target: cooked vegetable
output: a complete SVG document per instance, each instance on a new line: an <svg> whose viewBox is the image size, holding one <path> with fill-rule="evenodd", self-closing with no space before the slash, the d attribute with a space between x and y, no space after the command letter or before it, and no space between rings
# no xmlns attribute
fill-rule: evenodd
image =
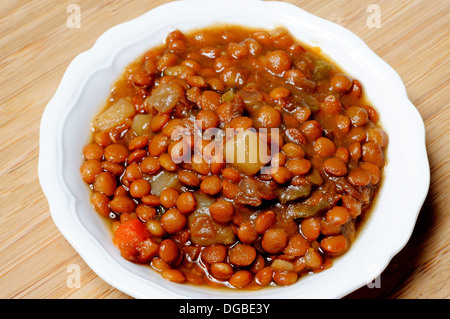
<svg viewBox="0 0 450 319"><path fill-rule="evenodd" d="M93 120L93 125L96 130L103 131L107 131L112 129L124 123L127 118L130 118L135 115L135 109L133 105L129 101L125 99L121 99L111 106Z"/></svg>
<svg viewBox="0 0 450 319"><path fill-rule="evenodd" d="M241 130L232 138L226 141L224 153L226 162L237 169L243 174L251 176L256 174L264 165L270 161L269 151L266 140L262 139L254 130Z"/></svg>
<svg viewBox="0 0 450 319"><path fill-rule="evenodd" d="M188 222L191 235L191 240L196 244L206 246L216 244L232 244L235 240L235 236L232 230L225 225L217 223L209 214L209 208L214 202L214 198L203 194L195 194L196 201L198 206L195 212L189 215Z"/></svg>
<svg viewBox="0 0 450 319"><path fill-rule="evenodd" d="M168 188L172 188L177 190L181 189L182 184L181 183L178 179L176 173L163 170L158 174L151 179L150 181L151 185L152 193L157 196L160 196L163 190Z"/></svg>
<svg viewBox="0 0 450 319"><path fill-rule="evenodd" d="M221 99L222 103L229 102L231 102L234 98L235 94L233 89L231 89L229 90L222 95Z"/></svg>
<svg viewBox="0 0 450 319"><path fill-rule="evenodd" d="M313 63L315 64L313 72L313 78L316 82L317 81L321 80L327 77L330 72L333 68L331 64L323 60L317 60Z"/></svg>
<svg viewBox="0 0 450 319"><path fill-rule="evenodd" d="M291 185L284 189L279 192L278 198L281 204L283 205L287 203L298 199L308 197L311 191L311 185L309 184L305 184L307 185L303 185L297 186Z"/></svg>
<svg viewBox="0 0 450 319"><path fill-rule="evenodd" d="M313 206L307 204L301 203L293 203L288 205L286 209L286 215L294 219L305 218L307 218L315 216L320 213L325 211L330 208L332 207L331 203L325 200L324 200Z"/></svg>
<svg viewBox="0 0 450 319"><path fill-rule="evenodd" d="M175 82L170 82L161 84L153 90L150 96L146 100L146 104L153 107L161 113L167 113L171 111L184 96L184 91L183 87L179 84Z"/></svg>
<svg viewBox="0 0 450 319"><path fill-rule="evenodd" d="M152 131L151 126L152 115L148 114L138 114L134 117L131 129L139 136L143 135L148 136L152 135Z"/></svg>

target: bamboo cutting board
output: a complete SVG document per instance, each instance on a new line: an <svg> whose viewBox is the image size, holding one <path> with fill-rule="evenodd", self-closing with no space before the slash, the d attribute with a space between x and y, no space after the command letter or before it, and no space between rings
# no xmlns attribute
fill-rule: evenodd
<svg viewBox="0 0 450 319"><path fill-rule="evenodd" d="M0 2L0 153L0 298L130 298L101 280L85 263L59 232L51 219L47 202L41 190L37 176L39 124L44 108L53 95L66 68L75 56L91 47L100 35L114 25L130 20L167 1L161 0L150 1L112 0L94 1L19 0ZM411 239L402 251L395 257L379 278L380 288L364 287L350 294L347 298L449 298L449 223L450 179L449 172L450 136L449 78L450 62L450 2L442 0L403 0L399 1L379 0L326 1L290 0L290 2L316 15L339 24L354 32L399 73L405 84L409 97L422 116L426 125L427 147L431 168L431 182L429 194L419 216ZM71 276L74 268L80 271L80 285L74 285ZM72 15L78 8L80 13L80 20Z"/></svg>

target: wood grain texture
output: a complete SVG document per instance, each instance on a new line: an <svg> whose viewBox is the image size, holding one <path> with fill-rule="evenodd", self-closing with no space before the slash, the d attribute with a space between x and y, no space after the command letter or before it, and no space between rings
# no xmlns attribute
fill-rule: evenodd
<svg viewBox="0 0 450 319"><path fill-rule="evenodd" d="M66 68L75 56L91 47L100 35L114 25L130 20L167 1L159 0L154 1L108 0L99 1L77 0L66 1L44 0L19 0L0 2L0 155L0 298L130 298L101 280L85 263L59 232L51 219L47 202L41 190L37 176L39 125L44 108L53 95ZM326 1L290 0L289 2L325 19L338 23L354 32L399 73L405 84L409 97L422 116L426 126L426 140L431 169L431 182L429 194L421 211L411 239L401 252L395 256L380 278L381 288L362 287L345 298L450 298L449 275L450 271L449 248L450 177L449 172L450 134L449 80L450 60L450 2L437 0L403 0L399 1L379 0ZM70 14L65 10L73 2L81 7L81 29L69 29L65 22ZM367 27L368 5L379 4L381 11L381 28ZM68 288L69 265L77 265L81 271L81 284L79 288Z"/></svg>

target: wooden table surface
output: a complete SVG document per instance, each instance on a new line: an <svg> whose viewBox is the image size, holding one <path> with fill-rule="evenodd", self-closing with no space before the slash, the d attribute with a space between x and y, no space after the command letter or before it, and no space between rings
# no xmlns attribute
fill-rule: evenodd
<svg viewBox="0 0 450 319"><path fill-rule="evenodd" d="M18 0L0 2L0 151L0 298L130 298L101 280L85 263L57 229L51 218L47 202L40 187L37 173L40 119L46 105L53 95L68 65L75 56L91 47L99 36L112 26L136 17L151 9L168 1L107 0L99 1L77 0ZM345 298L450 298L449 236L450 188L449 164L450 138L449 76L450 64L450 2L442 0L403 0L399 1L379 0L326 1L290 0L290 2L314 14L337 23L353 31L398 72L405 84L409 97L421 114L426 126L426 140L431 169L431 181L430 190L410 240L401 252L395 256L380 278L380 288L363 287ZM70 268L79 266L81 283L78 288L70 284ZM79 29L72 15L71 4L77 4L81 14ZM379 9L379 28L374 27L373 15Z"/></svg>

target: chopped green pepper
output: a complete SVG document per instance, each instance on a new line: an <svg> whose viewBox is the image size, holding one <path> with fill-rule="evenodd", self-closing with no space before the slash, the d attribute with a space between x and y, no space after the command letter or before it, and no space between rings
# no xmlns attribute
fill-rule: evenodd
<svg viewBox="0 0 450 319"><path fill-rule="evenodd" d="M313 72L313 79L314 81L318 81L323 79L327 77L329 73L332 69L332 65L327 62L323 60L317 60L313 63L315 63L315 66Z"/></svg>
<svg viewBox="0 0 450 319"><path fill-rule="evenodd" d="M311 186L312 185L308 184L306 185L294 186L292 185L283 190L282 191L278 196L279 201L282 205L300 198L304 198L308 196L310 194L311 190Z"/></svg>
<svg viewBox="0 0 450 319"><path fill-rule="evenodd" d="M303 218L307 218L312 217L322 212L331 208L332 204L326 200L322 200L316 205L312 206L307 204L299 203L293 203L287 206L288 215L294 219Z"/></svg>

